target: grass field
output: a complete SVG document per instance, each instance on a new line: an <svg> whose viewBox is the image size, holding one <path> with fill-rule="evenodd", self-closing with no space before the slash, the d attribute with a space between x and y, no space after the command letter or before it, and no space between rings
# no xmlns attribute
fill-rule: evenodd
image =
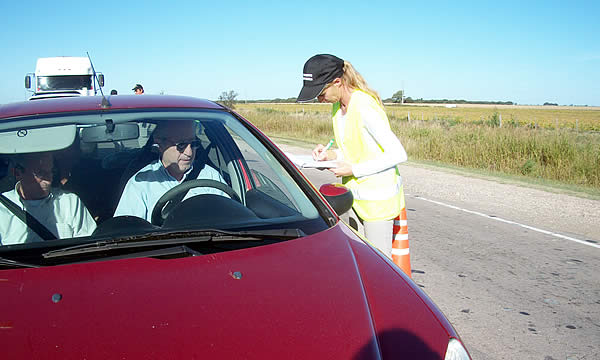
<svg viewBox="0 0 600 360"><path fill-rule="evenodd" d="M410 159L437 162L454 166L549 181L581 187L595 193L600 191L600 108L570 107L547 107L461 106L452 109L441 106L393 106L386 106L391 127L406 149ZM331 104L236 104L236 110L251 121L268 135L325 144L333 135L330 113Z"/></svg>
<svg viewBox="0 0 600 360"><path fill-rule="evenodd" d="M388 117L403 120L409 120L436 121L441 120L459 123L484 123L491 120L502 123L502 126L523 127L551 129L569 129L579 131L600 131L600 107L535 106L503 105L459 105L453 108L448 108L443 105L436 106L430 105L404 105L386 104L386 110ZM235 104L240 111L249 111L272 110L286 113L303 114L329 114L331 110L331 104L261 104L252 103L248 104Z"/></svg>

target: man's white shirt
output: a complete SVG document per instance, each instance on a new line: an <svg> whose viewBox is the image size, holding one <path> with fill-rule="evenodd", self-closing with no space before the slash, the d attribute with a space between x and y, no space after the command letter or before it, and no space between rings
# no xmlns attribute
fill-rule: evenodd
<svg viewBox="0 0 600 360"><path fill-rule="evenodd" d="M85 206L76 194L65 192L59 189L53 189L46 198L38 200L24 200L19 195L17 189L20 184L16 183L15 189L2 194L7 198L22 209L26 211L34 217L52 233L58 238L66 238L88 236L96 229L96 223ZM0 245L8 245L44 241L20 219L4 206L0 205Z"/></svg>
<svg viewBox="0 0 600 360"><path fill-rule="evenodd" d="M140 170L128 180L116 210L114 216L120 216L127 215L139 217L151 222L152 211L155 205L163 194L183 182L194 168L190 168L184 175L180 182L170 174L158 159ZM198 174L197 179L210 179L224 183L224 179L218 171L206 164ZM184 199L201 194L215 194L230 197L222 191L214 188L204 187L190 189Z"/></svg>

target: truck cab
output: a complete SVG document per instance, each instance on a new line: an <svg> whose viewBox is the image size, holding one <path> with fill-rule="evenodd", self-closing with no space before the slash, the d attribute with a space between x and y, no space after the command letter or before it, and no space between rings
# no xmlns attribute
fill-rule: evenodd
<svg viewBox="0 0 600 360"><path fill-rule="evenodd" d="M96 95L100 87L104 86L104 76L100 73L96 73L97 79L97 84L94 78L94 69L88 57L71 57L63 56L57 57L38 58L36 66L35 73L30 73L25 76L25 88L29 89L33 93L29 100L59 97L90 96Z"/></svg>

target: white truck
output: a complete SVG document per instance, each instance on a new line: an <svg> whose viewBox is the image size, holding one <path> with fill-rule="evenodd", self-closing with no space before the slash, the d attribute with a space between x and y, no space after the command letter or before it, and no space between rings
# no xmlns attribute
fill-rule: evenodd
<svg viewBox="0 0 600 360"><path fill-rule="evenodd" d="M33 93L29 100L59 97L90 96L96 95L100 87L104 86L104 78L103 74L99 73L94 74L94 70L89 57L75 57L64 56L56 57L38 58L36 66L35 73L28 73L25 78L25 88L29 89Z"/></svg>

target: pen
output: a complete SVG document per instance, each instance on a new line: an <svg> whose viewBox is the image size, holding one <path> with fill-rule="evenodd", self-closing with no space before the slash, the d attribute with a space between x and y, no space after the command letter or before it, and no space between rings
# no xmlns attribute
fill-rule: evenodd
<svg viewBox="0 0 600 360"><path fill-rule="evenodd" d="M318 161L322 161L321 157L323 156L332 145L334 141L334 139L331 139L326 146L321 149L316 155L313 152L313 159Z"/></svg>

